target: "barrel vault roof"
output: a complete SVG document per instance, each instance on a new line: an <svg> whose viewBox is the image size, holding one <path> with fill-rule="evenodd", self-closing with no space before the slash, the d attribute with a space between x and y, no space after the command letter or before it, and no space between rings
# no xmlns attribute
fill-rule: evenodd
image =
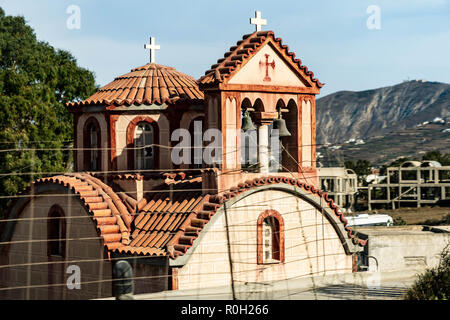
<svg viewBox="0 0 450 320"><path fill-rule="evenodd" d="M96 226L99 235L108 251L121 254L145 256L167 256L172 259L183 256L194 243L211 219L226 202L251 189L266 185L286 184L300 188L308 193L322 198L325 204L342 224L349 240L355 245L364 246L367 240L360 240L353 230L347 226L347 221L340 210L329 197L326 193L295 179L276 176L250 180L240 184L222 195L202 194L202 187L201 177L178 180L169 180L155 189L154 193L138 202L122 192L115 190L111 187L89 173L61 175L39 179L32 185L37 186L45 184L59 184L73 191L81 200Z"/></svg>

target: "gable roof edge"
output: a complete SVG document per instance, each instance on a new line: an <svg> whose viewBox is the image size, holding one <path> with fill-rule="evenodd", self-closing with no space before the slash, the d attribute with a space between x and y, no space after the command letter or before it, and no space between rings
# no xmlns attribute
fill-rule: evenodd
<svg viewBox="0 0 450 320"><path fill-rule="evenodd" d="M307 66L302 65L301 60L295 57L295 53L289 51L289 47L282 43L282 38L275 38L274 31L262 31L244 35L242 40L239 40L235 46L230 47L230 51L226 52L223 58L218 59L216 64L213 64L210 69L206 71L204 76L197 80L201 89L206 89L211 87L215 87L225 82L243 67L264 45L263 45L271 40L279 46L282 51L284 51L285 56L290 58L290 61L287 61L291 66L297 68L300 73L304 73L304 76L318 89L322 88L324 84L314 77L314 73L308 70Z"/></svg>
<svg viewBox="0 0 450 320"><path fill-rule="evenodd" d="M185 252L185 254L169 258L169 265L173 267L180 267L186 264L205 235L207 231L224 212L224 204L228 203L230 206L253 193L262 191L266 189L274 189L289 192L297 196L301 196L302 199L317 207L318 203L316 201L317 196L325 201L322 207L329 220L339 237L347 255L360 251L367 244L367 240L360 239L353 229L347 226L348 222L339 208L332 199L328 197L328 194L317 189L298 180L284 177L270 177L266 178L257 178L241 184L237 188L232 188L222 196L215 195L211 196L210 200L220 204L217 208L210 213L210 218L194 240L192 244Z"/></svg>

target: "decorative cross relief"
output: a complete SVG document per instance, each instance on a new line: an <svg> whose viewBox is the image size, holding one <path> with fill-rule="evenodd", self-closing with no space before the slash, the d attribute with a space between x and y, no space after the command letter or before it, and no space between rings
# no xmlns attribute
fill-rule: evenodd
<svg viewBox="0 0 450 320"><path fill-rule="evenodd" d="M265 62L261 61L259 63L260 67L265 67L265 78L262 80L270 83L271 79L269 76L269 66L271 66L273 70L274 68L275 70L275 63L274 59L273 61L269 63L268 58L269 60L269 54L265 54Z"/></svg>
<svg viewBox="0 0 450 320"><path fill-rule="evenodd" d="M256 11L255 14L255 18L250 18L250 24L252 24L256 26L256 31L261 31L261 26L263 25L267 25L267 21L266 19L262 19L261 15L261 11Z"/></svg>
<svg viewBox="0 0 450 320"><path fill-rule="evenodd" d="M156 45L154 36L153 38L152 36L150 39L150 44L145 44L144 47L145 49L149 49L150 51L150 63L155 63L156 59L156 50L158 50L160 49L160 45Z"/></svg>

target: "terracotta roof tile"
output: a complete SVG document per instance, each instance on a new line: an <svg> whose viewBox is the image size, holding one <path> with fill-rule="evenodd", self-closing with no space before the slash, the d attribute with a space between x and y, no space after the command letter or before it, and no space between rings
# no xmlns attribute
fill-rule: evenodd
<svg viewBox="0 0 450 320"><path fill-rule="evenodd" d="M39 179L32 184L37 185L54 183L63 185L73 191L85 205L86 209L91 215L93 220L96 224L98 233L103 239L105 245L111 250L118 248L122 246L128 245L129 241L130 228L131 220L129 216L127 219L128 212L124 210L124 205L111 188L98 179L86 173L80 174L68 174Z"/></svg>
<svg viewBox="0 0 450 320"><path fill-rule="evenodd" d="M40 179L36 181L34 185L53 183L64 185L78 195L96 224L98 233L102 238L109 251L124 254L152 256L168 256L173 259L186 253L205 226L224 203L240 194L258 186L283 183L299 187L308 192L321 197L343 225L349 239L356 245L364 246L368 240L360 240L351 228L347 226L347 221L339 208L326 193L295 179L277 176L258 178L241 183L222 195L201 194L201 177L182 180L169 180L154 189L162 191L151 194L146 201L146 205L141 205L141 211L137 209L137 202L133 204L133 210L129 210L124 203L128 200L127 196L120 197L107 185L87 172L82 174L69 174ZM186 192L171 192L171 190L186 190ZM137 213L137 215L133 221L132 216Z"/></svg>
<svg viewBox="0 0 450 320"><path fill-rule="evenodd" d="M197 83L194 78L182 73L171 67L155 64L147 64L147 65L131 70L131 72L118 77L112 82L99 89L96 93L84 101L69 103L66 105L71 108L84 106L99 105L116 106L138 104L143 104L147 105L156 104L160 105L164 103L171 104L180 101L186 101L200 103L204 100L204 94L199 89Z"/></svg>
<svg viewBox="0 0 450 320"><path fill-rule="evenodd" d="M224 58L218 59L217 63L212 65L210 69L205 72L205 75L198 80L200 87L214 86L230 77L235 70L239 68L244 61L252 56L252 54L267 38L271 38L287 56L289 56L293 64L297 66L312 82L316 84L319 89L324 85L318 81L320 80L314 78L313 72L309 71L307 67L301 64L301 60L295 58L295 54L289 51L288 46L283 44L281 38L275 38L273 31L261 31L250 34L244 35L242 40L239 40L235 46L230 47L230 50L224 54Z"/></svg>
<svg viewBox="0 0 450 320"><path fill-rule="evenodd" d="M325 202L343 224L348 236L355 245L363 246L368 242L358 238L351 228L347 226L347 222L339 208L327 194L296 179L274 176L266 178L259 178L242 183L221 196L215 195L203 195L199 192L173 193L170 197L170 190L155 194L134 221L134 231L131 236L131 241L129 247L121 247L112 251L123 253L127 253L139 255L168 255L173 259L187 252L201 231L224 202L252 188L268 184L284 183L297 186L308 192L323 198ZM192 184L199 183L198 179L177 182L176 189L191 188Z"/></svg>

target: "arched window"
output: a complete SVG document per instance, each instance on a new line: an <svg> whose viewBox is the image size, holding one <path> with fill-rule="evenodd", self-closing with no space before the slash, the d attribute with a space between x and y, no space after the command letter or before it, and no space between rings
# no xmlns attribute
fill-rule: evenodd
<svg viewBox="0 0 450 320"><path fill-rule="evenodd" d="M281 160L283 171L287 171L298 172L301 170L302 162L301 153L302 155L302 146L300 142L301 142L301 129L298 128L301 127L301 120L299 124L299 119L298 108L296 102L292 99L290 99L287 106L288 112L283 114L283 119L285 119L287 128L291 135L292 136L281 138L282 147L281 152Z"/></svg>
<svg viewBox="0 0 450 320"><path fill-rule="evenodd" d="M90 149L91 147L90 154L90 164L91 170L95 170L94 171L99 169L97 163L98 165L98 149L97 151L98 145L98 141L97 136L98 134L95 126L91 125L89 129L90 143Z"/></svg>
<svg viewBox="0 0 450 320"><path fill-rule="evenodd" d="M47 228L48 248L48 256L56 256L65 257L66 222L64 212L60 206L54 204L49 211L48 217Z"/></svg>
<svg viewBox="0 0 450 320"><path fill-rule="evenodd" d="M248 171L256 171L258 167L258 142L257 129L256 125L251 117L251 113L250 112L254 110L249 99L245 98L241 105L241 118L240 118L242 130L246 129L246 131L241 131L241 167ZM249 129L250 125L253 124L253 129ZM243 128L244 125L247 128Z"/></svg>
<svg viewBox="0 0 450 320"><path fill-rule="evenodd" d="M283 171L282 168L282 143L278 133L275 134L273 130L274 126L274 125L273 121L269 126L269 166L270 172L279 172Z"/></svg>
<svg viewBox="0 0 450 320"><path fill-rule="evenodd" d="M267 264L280 263L284 262L285 258L284 247L285 249L284 221L280 214L274 210L268 210L261 214L258 219L257 226L257 264Z"/></svg>
<svg viewBox="0 0 450 320"><path fill-rule="evenodd" d="M273 130L274 126L274 121L269 126L269 153L270 157L269 160L269 164L270 172L279 172L283 171L282 168L282 138L279 137L280 132L279 131L275 133ZM285 105L283 100L279 99L276 106L276 112L281 116L281 111L285 109Z"/></svg>
<svg viewBox="0 0 450 320"><path fill-rule="evenodd" d="M158 145L159 141L159 130L157 122L152 118L148 116L137 116L128 124L127 131L127 135L126 139L127 143L127 164L129 170L143 170L154 169L158 167L159 163L158 159L159 151Z"/></svg>
<svg viewBox="0 0 450 320"><path fill-rule="evenodd" d="M87 120L85 124L84 137L84 170L89 171L96 171L100 170L101 159L100 142L101 136L100 127L97 120L92 117Z"/></svg>
<svg viewBox="0 0 450 320"><path fill-rule="evenodd" d="M136 125L134 140L135 156L135 169L140 170L150 169L154 169L155 165L154 140L154 132L153 128L151 124L147 122L141 122Z"/></svg>
<svg viewBox="0 0 450 320"><path fill-rule="evenodd" d="M203 134L205 126L205 119L202 115L190 121L189 131L191 136L191 154L190 167L195 169L204 167L203 160L203 147L204 149L203 140Z"/></svg>

